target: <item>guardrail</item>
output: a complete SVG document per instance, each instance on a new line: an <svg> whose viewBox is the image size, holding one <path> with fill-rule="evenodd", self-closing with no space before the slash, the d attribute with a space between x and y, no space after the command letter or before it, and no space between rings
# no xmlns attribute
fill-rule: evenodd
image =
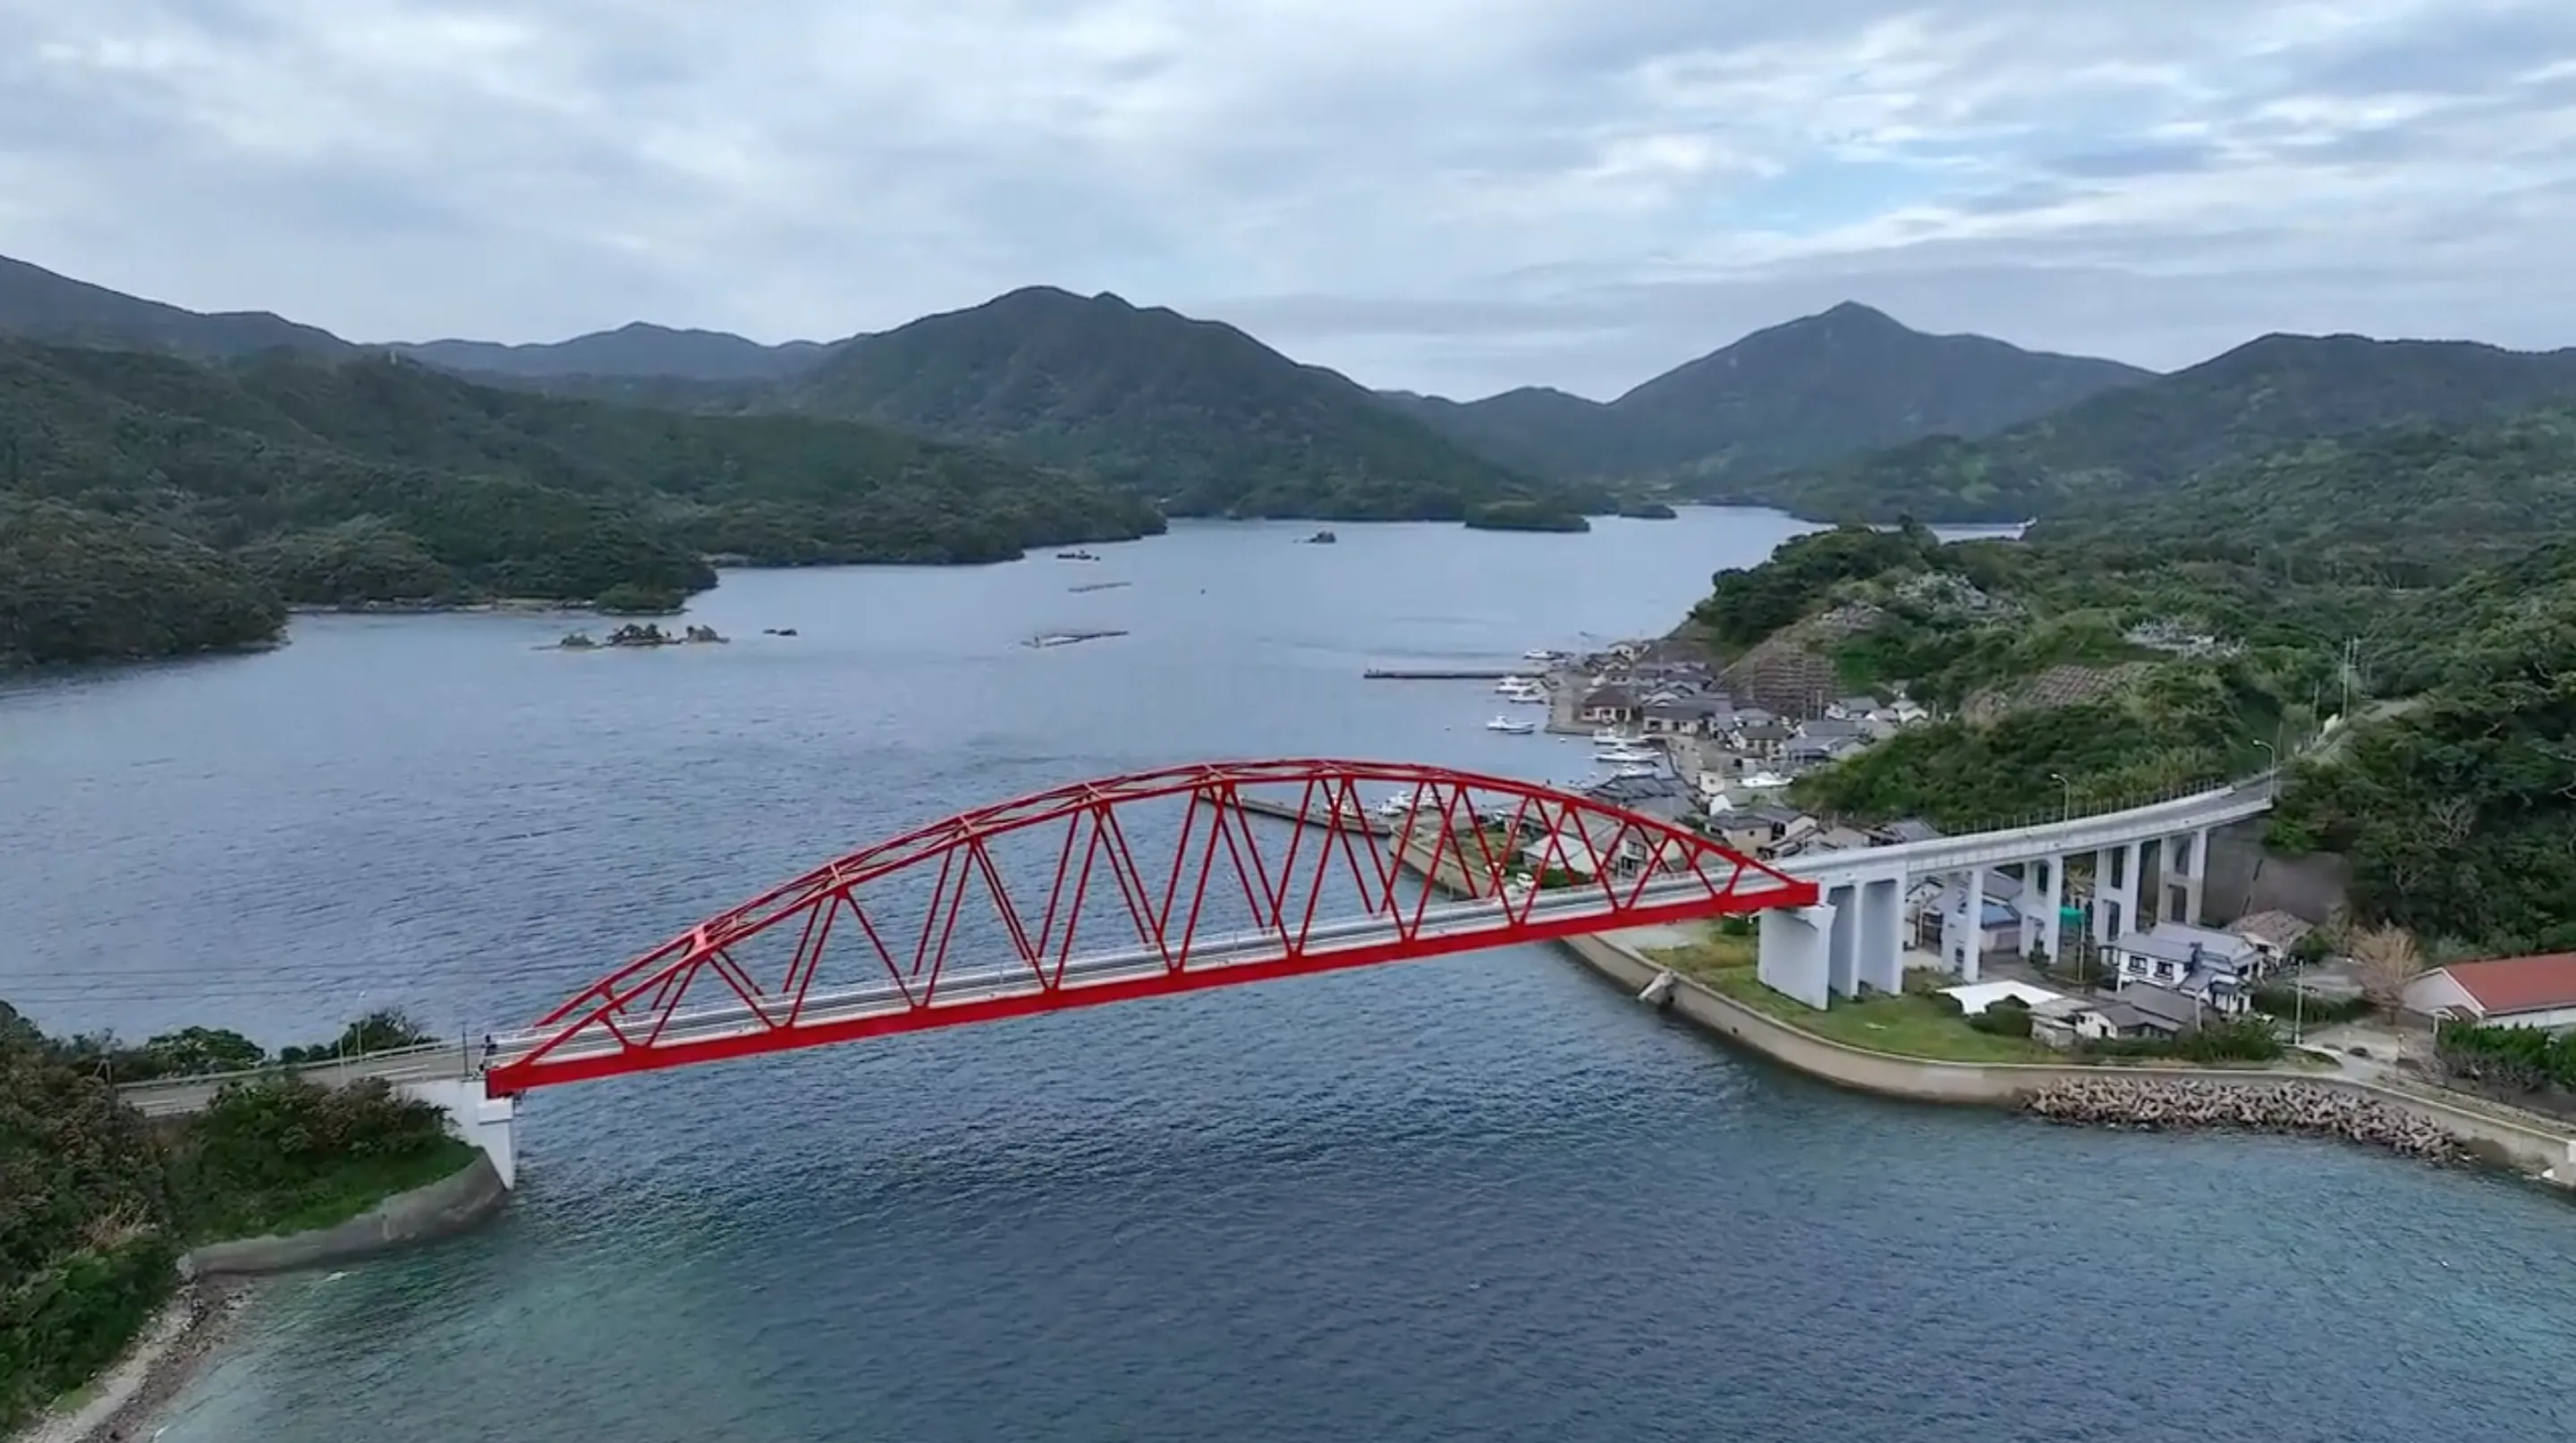
<svg viewBox="0 0 2576 1443"><path fill-rule="evenodd" d="M463 1043L441 1041L380 1050L221 1072L161 1077L116 1085L118 1095L130 1098L183 1089L218 1088L229 1083L285 1074L299 1076L335 1071L363 1071L370 1076L389 1070L381 1064L407 1059L428 1059L442 1053L460 1057L460 1076L471 1070L462 1064L469 1052Z"/></svg>

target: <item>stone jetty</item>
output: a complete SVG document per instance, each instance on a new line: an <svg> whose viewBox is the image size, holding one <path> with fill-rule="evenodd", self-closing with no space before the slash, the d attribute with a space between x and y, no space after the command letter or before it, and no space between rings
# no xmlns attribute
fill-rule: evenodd
<svg viewBox="0 0 2576 1443"><path fill-rule="evenodd" d="M2266 1083L2177 1078L2105 1076L2052 1082L2027 1096L2025 1110L2054 1121L2146 1129L2230 1129L2336 1137L2439 1163L2468 1161L2470 1152L2445 1130L2399 1107L2361 1093L2294 1082Z"/></svg>

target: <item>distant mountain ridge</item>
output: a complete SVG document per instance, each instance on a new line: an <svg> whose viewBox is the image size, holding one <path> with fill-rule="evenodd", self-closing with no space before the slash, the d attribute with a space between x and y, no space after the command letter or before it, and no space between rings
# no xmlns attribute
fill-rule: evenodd
<svg viewBox="0 0 2576 1443"><path fill-rule="evenodd" d="M444 369L484 376L534 379L575 376L664 377L716 382L777 380L811 368L844 342L792 341L768 346L731 333L696 329L676 329L639 321L618 328L549 343L509 344L457 339L392 344L391 349Z"/></svg>
<svg viewBox="0 0 2576 1443"><path fill-rule="evenodd" d="M79 281L22 261L0 256L0 333L58 345L153 352L197 359L230 359L280 347L337 359L361 349L326 331L265 312L199 313Z"/></svg>
<svg viewBox="0 0 2576 1443"><path fill-rule="evenodd" d="M1387 392L1386 400L1494 460L1559 479L1660 475L1685 494L1723 492L1747 481L1933 435L1981 436L2154 376L2154 372L2108 360L2026 350L1985 336L1919 333L1869 305L1846 301L1818 314L1770 327L1642 383L1610 403L1599 403L1553 390L1522 388L1470 403Z"/></svg>
<svg viewBox="0 0 2576 1443"><path fill-rule="evenodd" d="M1937 435L1830 465L1773 477L1745 488L1745 499L1777 505L1814 519L1946 522L2015 521L2094 506L2104 497L2171 486L2200 471L2286 447L2407 423L2473 424L2544 406L2576 402L2576 348L2529 354L2466 341L2381 341L2354 335L2300 336L2275 333L2170 375L2103 393L1979 440Z"/></svg>

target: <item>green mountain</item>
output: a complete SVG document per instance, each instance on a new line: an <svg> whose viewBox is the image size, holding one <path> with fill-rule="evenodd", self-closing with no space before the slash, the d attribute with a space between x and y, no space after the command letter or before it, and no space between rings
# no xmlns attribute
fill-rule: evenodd
<svg viewBox="0 0 2576 1443"><path fill-rule="evenodd" d="M1103 295L1089 298L1033 286L973 308L926 318L889 332L854 339L783 388L781 402L801 411L859 418L948 439L992 445L1038 462L1082 469L1153 495L1172 514L1362 520L1461 519L1481 503L1545 493L1546 488L1466 451L1335 372L1291 361L1235 328Z"/></svg>
<svg viewBox="0 0 2576 1443"><path fill-rule="evenodd" d="M259 645L275 636L286 617L277 592L244 564L195 541L154 525L0 492L0 668L105 659L138 659Z"/></svg>
<svg viewBox="0 0 2576 1443"><path fill-rule="evenodd" d="M529 380L569 377L668 378L684 381L734 382L773 380L809 369L830 353L831 345L807 340L766 345L726 332L671 328L637 321L611 331L593 333L558 342L514 345L459 339L397 344L389 348L420 361L472 376Z"/></svg>
<svg viewBox="0 0 2576 1443"><path fill-rule="evenodd" d="M2106 360L2033 352L1978 335L1925 335L1868 306L1847 302L1820 314L1772 327L1663 374L1604 404L1552 390L1525 388L1470 403L1391 392L1385 400L1500 464L1557 479L1661 476L1686 495L1721 495L1768 475L1937 434L1981 436L2151 377L2153 373Z"/></svg>
<svg viewBox="0 0 2576 1443"><path fill-rule="evenodd" d="M205 359L234 358L273 348L286 348L322 356L346 356L358 349L330 333L264 312L198 313L78 281L28 263L0 256L0 334L65 345L154 352Z"/></svg>
<svg viewBox="0 0 2576 1443"><path fill-rule="evenodd" d="M1761 566L1720 573L1687 627L1740 677L1806 679L1825 692L1903 689L1942 717L1800 779L1793 794L1805 805L1859 821L1918 814L1959 828L2237 776L2315 736L2350 684L2356 719L2295 759L2272 835L2276 847L2335 850L2350 862L2356 914L2412 928L2441 951L2528 952L2576 945L2564 898L2576 894L2576 752L2564 741L2576 716L2576 410L2561 407L2476 424L2410 425L2296 445L2206 468L2163 488L2097 495L2018 542L1940 543L1919 525L1887 531L1850 526L1793 539Z"/></svg>
<svg viewBox="0 0 2576 1443"><path fill-rule="evenodd" d="M2547 407L2479 424L2409 424L2300 443L2206 468L2162 488L2078 494L2027 533L2034 545L2074 548L2143 565L2160 553L2184 553L2259 569L2288 584L2335 582L2411 589L2444 584L2473 566L2519 555L2535 537L2576 530L2576 407Z"/></svg>
<svg viewBox="0 0 2576 1443"><path fill-rule="evenodd" d="M317 363L278 352L219 366L143 354L0 342L0 494L52 501L79 514L19 507L51 528L112 526L107 517L233 556L288 601L460 600L490 595L664 603L714 582L705 555L734 555L758 564L996 561L1036 546L1128 538L1161 530L1161 517L1131 492L867 425L802 416L709 417L490 389L396 357ZM155 584L141 561L109 580L57 574L43 584L95 594ZM119 554L159 543L119 530ZM52 656L59 647L22 644L0 650Z"/></svg>
<svg viewBox="0 0 2576 1443"><path fill-rule="evenodd" d="M1748 488L1747 495L1816 518L1889 520L1908 515L1927 522L2015 521L2060 512L2104 495L2162 487L2212 466L2289 445L2403 422L2472 422L2576 398L2576 349L2526 354L2469 342L2381 341L2346 334L2319 338L2272 334L2181 372L2100 394L1978 442L1940 435L1829 466L1784 475Z"/></svg>

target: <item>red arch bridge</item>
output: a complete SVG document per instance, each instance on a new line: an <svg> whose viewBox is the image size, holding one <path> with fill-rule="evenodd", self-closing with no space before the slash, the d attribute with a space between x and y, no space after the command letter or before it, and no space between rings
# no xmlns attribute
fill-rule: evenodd
<svg viewBox="0 0 2576 1443"><path fill-rule="evenodd" d="M1678 825L1533 784L1429 766L1328 760L1199 764L1072 785L948 818L831 861L684 932L596 981L526 1030L494 1037L484 1075L492 1095L695 1063L1632 927L1815 904L1818 889Z"/></svg>

